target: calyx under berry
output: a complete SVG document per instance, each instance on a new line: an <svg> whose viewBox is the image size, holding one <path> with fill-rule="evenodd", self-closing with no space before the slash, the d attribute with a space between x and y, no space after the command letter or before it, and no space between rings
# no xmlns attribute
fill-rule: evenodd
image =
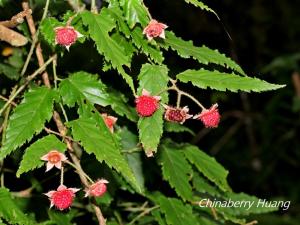
<svg viewBox="0 0 300 225"><path fill-rule="evenodd" d="M165 39L165 30L168 26L165 24L161 23L156 20L151 20L148 25L144 28L143 33L144 34L145 34L148 40L152 40L154 38L159 37Z"/></svg>
<svg viewBox="0 0 300 225"><path fill-rule="evenodd" d="M71 26L67 26L63 27L57 27L54 29L55 33L55 43L63 46L67 48L68 51L69 49L69 47L76 42L76 40L80 37L82 37L82 35Z"/></svg>
<svg viewBox="0 0 300 225"><path fill-rule="evenodd" d="M172 122L176 122L182 124L188 119L192 117L193 116L188 114L189 110L187 106L186 106L183 108L179 108L175 107L165 106L166 110L164 116L165 120Z"/></svg>
<svg viewBox="0 0 300 225"><path fill-rule="evenodd" d="M67 188L66 186L62 185L60 185L57 189L56 191L49 191L48 193L44 194L49 197L50 203L50 208L54 206L61 211L69 208L72 204L75 197L75 193L79 191L81 189L73 188Z"/></svg>
<svg viewBox="0 0 300 225"><path fill-rule="evenodd" d="M210 109L206 109L204 110L199 114L193 117L194 119L198 119L202 121L202 122L206 128L214 128L218 127L220 121L220 117L221 117L218 110L218 104L214 104Z"/></svg>
<svg viewBox="0 0 300 225"><path fill-rule="evenodd" d="M141 96L137 97L135 101L136 105L136 110L139 115L143 117L148 117L154 114L157 110L159 107L159 102L161 98L160 96L151 96L149 92L147 90L143 89L142 94Z"/></svg>
<svg viewBox="0 0 300 225"><path fill-rule="evenodd" d="M56 150L51 150L51 151L41 157L40 159L44 161L47 161L46 168L46 172L55 167L59 169L61 169L62 163L63 162L67 160L67 158L64 154L59 152Z"/></svg>

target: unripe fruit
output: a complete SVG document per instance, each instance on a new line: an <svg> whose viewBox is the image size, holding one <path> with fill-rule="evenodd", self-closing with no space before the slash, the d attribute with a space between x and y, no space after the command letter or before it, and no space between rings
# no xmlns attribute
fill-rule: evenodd
<svg viewBox="0 0 300 225"><path fill-rule="evenodd" d="M165 120L172 122L176 122L182 124L188 119L192 117L192 115L189 115L188 112L189 110L187 106L186 106L183 108L178 108L167 106L165 106L166 110L164 116Z"/></svg>

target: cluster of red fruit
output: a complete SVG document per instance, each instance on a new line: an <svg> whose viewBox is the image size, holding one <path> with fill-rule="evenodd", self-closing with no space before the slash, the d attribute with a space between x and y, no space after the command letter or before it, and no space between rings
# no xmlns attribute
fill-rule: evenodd
<svg viewBox="0 0 300 225"><path fill-rule="evenodd" d="M75 188L68 188L64 185L62 180L60 186L55 190L50 191L44 195L49 196L50 203L50 207L55 206L57 209L62 210L68 209L72 204L75 197L75 193L81 189ZM69 163L67 157L62 153L61 153L56 150L52 150L45 155L41 157L41 160L47 161L46 168L46 172L55 167L63 171L62 164L65 163ZM99 180L89 185L85 190L85 197L91 196L94 197L100 197L104 195L107 189L106 185L108 181L104 179L99 179Z"/></svg>
<svg viewBox="0 0 300 225"><path fill-rule="evenodd" d="M205 127L210 128L216 128L220 121L220 115L218 111L217 104L215 104L209 109L204 109L200 114L193 116L188 114L189 110L187 106L183 107L183 108L164 105L165 111L164 117L167 121L174 122L182 124L188 119L192 118L194 119L198 119L202 121ZM159 106L159 102L161 98L160 96L151 96L147 90L143 90L142 95L136 98L136 109L139 115L143 117L147 117L151 116L158 110Z"/></svg>

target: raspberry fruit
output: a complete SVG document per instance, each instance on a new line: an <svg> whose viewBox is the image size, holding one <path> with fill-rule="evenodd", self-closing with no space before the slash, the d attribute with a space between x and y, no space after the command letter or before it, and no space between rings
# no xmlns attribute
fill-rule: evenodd
<svg viewBox="0 0 300 225"><path fill-rule="evenodd" d="M101 179L99 180L93 184L89 186L89 187L86 191L85 197L89 196L100 197L104 195L107 189L107 188L106 184L109 183L108 181L104 179Z"/></svg>
<svg viewBox="0 0 300 225"><path fill-rule="evenodd" d="M203 123L206 128L214 128L218 127L218 125L220 121L220 116L217 106L218 108L218 104L214 104L211 108L207 110L208 109L203 110L199 115L194 116L194 119L200 119Z"/></svg>
<svg viewBox="0 0 300 225"><path fill-rule="evenodd" d="M105 113L104 113L102 114L101 114L106 125L113 134L114 130L114 124L116 123L117 119L116 117L110 116Z"/></svg>
<svg viewBox="0 0 300 225"><path fill-rule="evenodd" d="M67 158L64 154L57 151L57 150L53 150L41 157L41 160L46 161L47 161L46 168L46 172L53 168L54 166L59 169L61 169L62 163L62 162L67 160Z"/></svg>
<svg viewBox="0 0 300 225"><path fill-rule="evenodd" d="M67 48L68 51L69 49L69 47L76 42L76 40L80 37L82 37L82 35L78 32L71 26L67 26L65 27L57 27L54 29L55 33L55 43L63 46Z"/></svg>
<svg viewBox="0 0 300 225"><path fill-rule="evenodd" d="M72 204L75 197L75 193L81 189L73 188L67 188L66 186L62 185L60 185L57 189L56 191L50 191L44 195L48 196L51 203L50 208L54 206L55 206L61 211L66 209L70 207Z"/></svg>
<svg viewBox="0 0 300 225"><path fill-rule="evenodd" d="M160 96L151 96L149 92L147 90L143 89L142 94L141 96L137 97L135 101L136 103L136 110L140 116L144 117L148 117L152 115L159 107L159 102L161 98Z"/></svg>
<svg viewBox="0 0 300 225"><path fill-rule="evenodd" d="M151 20L148 25L144 28L143 33L144 34L146 34L148 40L152 40L153 38L158 37L165 39L165 30L168 26L155 20Z"/></svg>
<svg viewBox="0 0 300 225"><path fill-rule="evenodd" d="M187 106L186 106L183 108L178 108L167 106L166 105L166 109L164 117L166 120L172 122L176 122L182 124L188 119L192 117L192 115L189 115L188 112L189 110Z"/></svg>

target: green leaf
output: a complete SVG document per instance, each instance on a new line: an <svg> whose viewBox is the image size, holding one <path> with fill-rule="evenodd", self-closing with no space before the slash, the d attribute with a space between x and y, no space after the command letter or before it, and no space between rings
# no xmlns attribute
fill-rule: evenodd
<svg viewBox="0 0 300 225"><path fill-rule="evenodd" d="M63 153L66 149L67 148L65 144L63 143L53 135L48 135L38 140L25 150L22 161L21 160L20 166L17 172L17 177L20 177L21 174L40 167L46 163L40 160L40 158L47 153L52 150L56 150Z"/></svg>
<svg viewBox="0 0 300 225"><path fill-rule="evenodd" d="M135 23L139 23L144 27L147 25L149 20L148 15L148 10L143 3L143 1L141 0L121 0L121 5L123 8L123 12L124 10L125 17L131 29L137 24Z"/></svg>
<svg viewBox="0 0 300 225"><path fill-rule="evenodd" d="M55 33L54 29L57 27L62 26L64 26L64 24L60 22L56 19L52 17L51 18L47 18L42 21L39 27L39 29L45 40L52 46L56 45L55 44Z"/></svg>
<svg viewBox="0 0 300 225"><path fill-rule="evenodd" d="M178 55L184 58L189 58L191 57L198 61L198 62L204 64L208 65L207 64L211 63L227 67L228 68L232 69L240 73L241 74L245 75L245 73L238 64L223 54L219 53L217 50L213 50L205 46L201 47L198 47L194 46L192 41L185 41L178 37L172 32L167 31L166 34L166 39L161 43L162 47L166 48L167 49L170 47L172 50L177 51Z"/></svg>
<svg viewBox="0 0 300 225"><path fill-rule="evenodd" d="M204 152L199 149L195 146L189 145L185 145L184 147L183 145L183 150L186 157L192 164L194 164L199 171L210 180L216 184L221 190L226 191L230 191L230 187L229 187L226 179L228 174L228 171L224 169L222 165L221 165L212 157L211 157Z"/></svg>
<svg viewBox="0 0 300 225"><path fill-rule="evenodd" d="M216 90L223 91L230 90L228 91L236 92L239 90L247 92L253 91L254 92L258 92L265 91L274 90L285 87L285 85L272 84L262 80L245 76L240 76L233 74L222 73L218 71L210 71L202 69L197 71L195 70L187 70L177 75L177 78L181 81L186 83L190 81L194 85L200 88L206 89L209 87Z"/></svg>
<svg viewBox="0 0 300 225"><path fill-rule="evenodd" d="M141 117L138 122L139 138L142 144L144 149L147 154L151 155L152 152L156 152L161 136L163 132L163 113L164 111L161 106L152 116L148 117ZM151 93L150 94L154 95L167 88L167 83L168 85L169 78L167 74L169 70L164 66L159 66L155 65L145 64L142 68L138 78L139 80L139 92L140 94L144 88ZM162 98L161 102L166 103L168 100L168 96L166 92L165 92L160 95Z"/></svg>
<svg viewBox="0 0 300 225"><path fill-rule="evenodd" d="M152 215L158 223L160 225L167 225L167 224L163 218L160 212L160 210L152 210L151 213Z"/></svg>
<svg viewBox="0 0 300 225"><path fill-rule="evenodd" d="M33 135L39 133L44 127L45 122L50 120L52 115L53 107L53 103L56 97L57 97L57 93L54 91L45 87L41 87L30 90L26 94L21 104L16 107L13 114L10 117L8 127L6 132L5 139L3 146L0 151L0 159L3 159L13 151L24 144L26 141L30 141L32 139Z"/></svg>
<svg viewBox="0 0 300 225"><path fill-rule="evenodd" d="M158 46L153 45L147 40L143 34L142 30L140 27L136 27L131 31L132 41L133 41L135 46L143 53L151 58L154 62L161 65L164 59L162 53L158 47Z"/></svg>
<svg viewBox="0 0 300 225"><path fill-rule="evenodd" d="M125 50L122 45L109 36L109 34L116 26L116 22L110 14L109 9L103 8L100 13L101 14L96 14L86 11L81 14L83 21L83 23L89 27L89 32L91 37L94 41L96 45L98 52L103 55L106 61L110 61L113 68L116 68L121 75L127 83L133 92L135 94L135 90L132 78L125 72L122 66L129 66L131 61L130 57L126 54Z"/></svg>
<svg viewBox="0 0 300 225"><path fill-rule="evenodd" d="M126 55L125 51L122 46L111 38L109 34L116 26L116 24L114 20L109 13L108 9L103 8L99 14L95 14L87 11L85 11L81 14L83 21L83 23L89 27L90 36L94 41L96 45L98 52L105 57L106 60L111 62L113 67L116 68L122 67L124 65L129 66L130 59Z"/></svg>
<svg viewBox="0 0 300 225"><path fill-rule="evenodd" d="M125 95L120 92L113 89L110 89L108 92L111 103L111 107L117 114L121 116L125 116L130 120L133 122L137 122L138 118L137 114L134 108L128 105L128 100L125 96Z"/></svg>
<svg viewBox="0 0 300 225"><path fill-rule="evenodd" d="M217 187L210 184L206 179L201 176L196 172L194 172L193 177L192 184L193 182L193 187L199 192L205 194L209 194L209 195L221 197L224 194L220 192Z"/></svg>
<svg viewBox="0 0 300 225"><path fill-rule="evenodd" d="M80 118L76 120L69 122L68 124L72 129L72 133L75 140L80 142L84 148L86 152L90 154L94 154L99 162L104 162L110 167L115 169L125 177L137 190L141 191L139 186L134 175L120 151L120 144L116 140L116 139L110 132L106 126L102 118L100 115L97 121L92 118Z"/></svg>
<svg viewBox="0 0 300 225"><path fill-rule="evenodd" d="M160 206L161 212L165 214L167 223L169 225L195 225L199 224L198 220L192 210L191 206L187 204L183 204L179 199L173 198L167 198L161 195L160 195L158 199L158 202Z"/></svg>
<svg viewBox="0 0 300 225"><path fill-rule="evenodd" d="M190 165L184 156L183 152L177 149L176 146L173 146L169 143L165 143L161 146L161 150L159 156L159 162L162 167L163 178L170 183L170 185L174 188L176 192L182 199L187 200L192 200L193 195L191 186L189 182L190 177L193 172Z"/></svg>
<svg viewBox="0 0 300 225"><path fill-rule="evenodd" d="M60 83L59 90L65 104L69 106L74 106L76 102L82 101L86 99L91 103L96 104L103 106L106 106L110 104L109 96L107 94L105 85L99 80L97 80L97 75L90 74L82 71L70 75L69 78L65 79Z"/></svg>
<svg viewBox="0 0 300 225"><path fill-rule="evenodd" d="M201 8L203 10L207 10L205 11L211 12L216 15L216 16L220 21L220 19L216 12L210 8L201 1L195 0L185 0L185 2L192 4L197 7Z"/></svg>
<svg viewBox="0 0 300 225"><path fill-rule="evenodd" d="M27 216L29 215L24 214L15 203L16 200L12 198L12 197L8 189L4 188L0 188L0 218L2 218L9 222L9 224L27 225L31 225L38 224L32 220Z"/></svg>
<svg viewBox="0 0 300 225"><path fill-rule="evenodd" d="M17 80L19 77L19 73L17 69L11 66L1 63L0 64L0 74L3 74L8 78L12 80Z"/></svg>
<svg viewBox="0 0 300 225"><path fill-rule="evenodd" d="M173 133L187 132L191 134L191 135L195 135L194 131L193 131L187 127L183 125L177 123L171 122L165 122L165 126L164 127L166 132L175 132Z"/></svg>
<svg viewBox="0 0 300 225"><path fill-rule="evenodd" d="M48 210L48 214L50 219L55 223L53 224L60 225L73 225L73 223L71 221L75 215L72 215L72 214L68 212L69 213L64 213L57 211L52 210Z"/></svg>
<svg viewBox="0 0 300 225"><path fill-rule="evenodd" d="M134 174L139 185L143 190L145 189L144 184L144 176L143 172L142 161L141 152L134 152L126 154L125 155L125 159L126 157L128 163ZM122 148L123 150L128 151L131 149L139 149L138 144L138 138L135 134L131 132L125 127L121 129L121 131L117 134L119 134L121 138Z"/></svg>

